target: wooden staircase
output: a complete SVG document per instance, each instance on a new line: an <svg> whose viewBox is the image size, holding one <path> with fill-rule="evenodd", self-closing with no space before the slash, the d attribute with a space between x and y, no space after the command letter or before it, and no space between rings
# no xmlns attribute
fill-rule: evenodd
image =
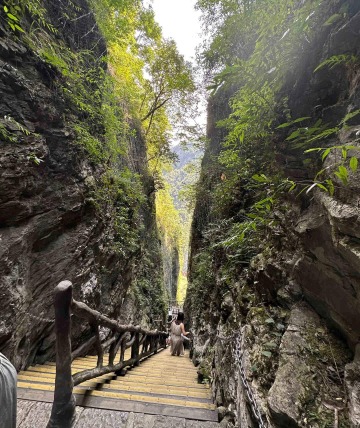
<svg viewBox="0 0 360 428"><path fill-rule="evenodd" d="M117 376L113 373L107 374L85 382L74 388L74 392L77 402L75 427L106 427L131 428L173 426L207 428L218 426L217 422L218 416L212 401L209 387L198 383L196 369L187 356L181 357L170 356L169 350L163 350L144 361L139 365L127 371L125 376ZM23 428L45 428L50 412L53 396L55 376L55 363L48 363L44 365L28 367L29 369L18 374L18 396L19 400L18 427ZM90 367L95 367L97 357L93 356L75 359L72 364L72 372L76 373ZM40 423L42 413L46 413L43 424ZM139 420L147 420L146 424L138 424ZM34 418L39 421L34 426Z"/></svg>

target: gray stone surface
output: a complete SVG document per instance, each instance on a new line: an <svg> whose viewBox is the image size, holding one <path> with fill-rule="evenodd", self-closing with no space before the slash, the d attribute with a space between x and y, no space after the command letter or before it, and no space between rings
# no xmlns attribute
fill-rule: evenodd
<svg viewBox="0 0 360 428"><path fill-rule="evenodd" d="M218 423L206 421L186 420L188 419L169 416L163 416L141 413L127 412L93 408L87 408L76 406L76 416L73 428L214 428L219 427ZM18 413L17 428L45 428L50 416L52 404L49 403L18 399ZM7 428L0 425L0 428Z"/></svg>
<svg viewBox="0 0 360 428"><path fill-rule="evenodd" d="M189 420L186 420L185 423L185 428L219 428L219 424L215 422L205 422Z"/></svg>
<svg viewBox="0 0 360 428"><path fill-rule="evenodd" d="M311 377L310 368L307 366L306 361L303 357L307 344L305 333L308 327L315 328L320 327L318 315L306 305L300 304L292 310L287 331L283 334L280 350L280 356L279 367L277 371L275 381L269 392L268 399L268 405L276 427L287 428L297 428L301 412L301 405L300 407L301 396L305 395L305 386L304 382L311 382Z"/></svg>
<svg viewBox="0 0 360 428"><path fill-rule="evenodd" d="M49 419L51 411L52 405L49 403L36 402L32 402L32 406L29 406L28 411L24 416L21 421L18 421L18 427L21 428L31 428L29 427L45 428Z"/></svg>
<svg viewBox="0 0 360 428"><path fill-rule="evenodd" d="M102 427L111 428L123 428L127 427L127 421L130 413L107 410L87 408L84 408L74 428L98 428Z"/></svg>
<svg viewBox="0 0 360 428"><path fill-rule="evenodd" d="M154 415L134 414L134 422L132 428L185 428L185 419L176 418L161 416ZM129 426L125 428L130 428Z"/></svg>
<svg viewBox="0 0 360 428"><path fill-rule="evenodd" d="M354 360L351 364L346 365L345 372L345 383L349 399L350 417L351 422L353 428L360 428L360 344L358 344L356 348L356 352Z"/></svg>
<svg viewBox="0 0 360 428"><path fill-rule="evenodd" d="M39 402L27 400L18 400L18 413L17 428L46 428L48 422L50 417L52 407L52 403ZM76 407L76 411L75 424L76 425L78 420L84 409L80 407Z"/></svg>
<svg viewBox="0 0 360 428"><path fill-rule="evenodd" d="M19 399L17 401L17 426L20 426L22 422L30 412L32 407L33 407L36 402L27 400L23 400Z"/></svg>

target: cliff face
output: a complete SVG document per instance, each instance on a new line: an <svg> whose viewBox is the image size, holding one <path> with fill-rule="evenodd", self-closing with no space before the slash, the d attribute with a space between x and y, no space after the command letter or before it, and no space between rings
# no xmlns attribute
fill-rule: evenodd
<svg viewBox="0 0 360 428"><path fill-rule="evenodd" d="M58 282L67 279L73 281L75 298L83 301L114 318L129 322L136 312L136 323L148 322L152 303L160 314L163 310L161 274L153 268L161 265L161 257L155 222L152 180L147 171L145 143L135 124L131 124L123 154L114 159L97 160L89 154L89 148L79 136L79 123L90 129L89 134L104 142L106 137L103 119L93 120L66 94L74 89L66 86L66 78L52 60L47 62L27 36L13 32L2 18L0 25L0 108L1 112L0 125L0 348L20 370L35 361L43 361L54 356L54 347L52 293ZM91 49L92 55L85 66L99 76L91 84L88 95L95 100L106 74L101 58L106 54L106 46L86 1L80 0L56 7L52 2L44 2L47 23L57 31L45 30L48 45L60 46L74 54ZM74 319L74 344L79 343L86 334L88 328ZM23 22L26 33L38 25L29 14Z"/></svg>
<svg viewBox="0 0 360 428"><path fill-rule="evenodd" d="M222 168L217 158L221 150L222 131L214 125L227 116L226 107L231 95L219 89L209 102L208 119L208 137L210 141L203 161L199 192L192 229L190 284L186 304L195 334L193 358L200 364L198 371L211 378L214 393L224 419L223 426L255 426L254 406L249 404L234 353L235 338L239 338L245 379L249 382L262 417L272 427L332 426L334 406L340 408L340 426L358 426L360 422L359 403L359 379L355 371L358 366L358 355L350 365L352 352L358 348L360 324L359 269L360 262L359 241L359 194L360 179L359 170L351 173L346 187L340 179L334 182L335 188L333 195L322 191L308 192L296 197L284 191L281 197L282 210L275 211L274 216L280 221L276 227L269 227L262 237L257 254L239 268L232 268L231 260L216 243L221 240L220 221L227 221L213 213L214 202L211 196L212 189L221 179ZM347 113L360 108L360 71L358 66L323 68L314 74L314 69L323 61L333 56L346 55L360 56L360 13L358 4L351 2L350 16L338 25L319 28L316 41L304 54L296 72L288 77L281 91L287 98L292 118L308 116L323 120L329 127L337 125ZM277 168L294 181L312 180L319 166L315 157L316 168L308 168L304 148L292 150L280 130L275 141ZM326 143L328 147L347 145L359 147L359 116L349 120L347 129ZM237 196L227 218L246 211L249 196L239 187L233 191ZM332 172L339 156L332 152L322 167ZM357 150L352 148L349 155L358 157ZM280 117L278 123L286 121Z"/></svg>

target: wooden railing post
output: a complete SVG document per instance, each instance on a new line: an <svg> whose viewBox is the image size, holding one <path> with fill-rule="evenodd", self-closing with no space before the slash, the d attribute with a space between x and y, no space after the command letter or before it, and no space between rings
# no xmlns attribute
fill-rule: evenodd
<svg viewBox="0 0 360 428"><path fill-rule="evenodd" d="M54 303L55 309L56 354L56 373L54 399L51 416L46 428L71 428L75 418L75 399L73 393L73 380L71 372L71 364L72 360L71 353L71 314L72 292L72 283L69 281L61 281L55 289Z"/></svg>
<svg viewBox="0 0 360 428"><path fill-rule="evenodd" d="M131 351L131 359L136 359L139 357L140 339L140 335L139 333L135 333L135 340L132 346ZM135 362L134 366L138 366L140 364L138 360L137 362Z"/></svg>

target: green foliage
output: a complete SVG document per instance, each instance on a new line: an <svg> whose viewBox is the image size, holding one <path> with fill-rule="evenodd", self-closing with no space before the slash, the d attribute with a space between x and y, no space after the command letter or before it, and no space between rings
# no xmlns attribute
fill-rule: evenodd
<svg viewBox="0 0 360 428"><path fill-rule="evenodd" d="M12 133L1 123L0 124L0 139L4 142L16 142L17 140L17 136Z"/></svg>
<svg viewBox="0 0 360 428"><path fill-rule="evenodd" d="M339 55L333 56L327 59L322 62L315 68L314 72L316 72L325 67L332 69L337 66L341 64L344 64L348 66L351 66L359 63L360 59L360 58L354 55L346 54L341 54L343 55Z"/></svg>
<svg viewBox="0 0 360 428"><path fill-rule="evenodd" d="M7 6L6 3L3 7L3 10L5 14L7 23L14 32L18 31L23 32L24 32L23 28L19 25L19 18L14 14L21 12L21 8L17 5L13 6L15 7Z"/></svg>
<svg viewBox="0 0 360 428"><path fill-rule="evenodd" d="M26 31L20 23L21 19L25 16L26 13L29 13L33 20L32 26L37 26L49 31L54 34L58 33L57 32L56 28L50 23L47 16L47 12L45 8L42 4L41 0L5 0L4 4L3 9L7 23L11 29L15 32L26 33Z"/></svg>
<svg viewBox="0 0 360 428"><path fill-rule="evenodd" d="M349 174L357 172L358 164L358 158L354 155L360 148L356 145L360 140L356 135L350 144L340 144L322 147L313 147L305 150L305 153L319 153L321 157L321 161L325 162L331 154L332 161L327 164L326 168L317 171L313 183L300 183L298 186L294 185L291 190L297 187L302 187L301 193L305 191L307 193L316 188L327 192L331 195L334 195L335 188L333 178L339 179L342 184L346 186L349 182ZM319 141L325 144L330 139L339 139L341 133L347 130L349 121L360 114L360 108L347 113L337 126L330 127L319 119L311 126L295 128L286 139L295 148L304 148L310 146ZM299 119L282 124L277 128L284 128L289 127L303 120L304 118ZM307 122L311 118L305 118Z"/></svg>
<svg viewBox="0 0 360 428"><path fill-rule="evenodd" d="M96 185L93 194L94 203L98 211L100 216L111 216L114 234L112 241L112 250L116 253L126 258L130 257L137 252L140 246L143 226L140 213L141 207L145 200L140 177L127 168L124 168L120 170L110 169L103 175L100 183Z"/></svg>
<svg viewBox="0 0 360 428"><path fill-rule="evenodd" d="M328 21L334 6L315 0L299 1L257 0L253 1L221 0L198 0L197 6L203 13L203 21L208 30L208 38L199 56L203 66L207 69L206 77L212 105L224 105L230 94L230 114L215 113L223 119L216 123L221 130L214 136L224 135L220 154L203 169L203 179L197 189L197 199L210 208L206 219L202 220L206 227L200 228L202 247L198 250L192 265L191 296L205 296L209 280L203 273L215 270L217 276L220 269L240 272L247 267L256 254L268 251L267 241L281 232L281 219L285 214L284 196L300 185L282 176L275 158L281 130L290 129L286 141L291 148L304 150L337 135L355 115L353 111L337 126L330 126L320 120L312 122L312 117L291 118L283 88L290 75L297 74L306 48L316 40L316 31L319 27L336 24L335 19ZM349 177L348 170L355 171L358 165L353 153L346 153L334 172L340 180L346 181ZM334 192L334 183L327 175L303 186L305 191L311 191L311 185ZM273 347L264 345L262 357L268 360ZM285 118L286 123L278 124L279 115ZM350 60L350 58L337 58L338 63ZM344 147L345 152L351 151L350 147ZM343 16L347 10L340 10ZM207 191L206 202L203 194ZM329 62L321 66L333 64Z"/></svg>

